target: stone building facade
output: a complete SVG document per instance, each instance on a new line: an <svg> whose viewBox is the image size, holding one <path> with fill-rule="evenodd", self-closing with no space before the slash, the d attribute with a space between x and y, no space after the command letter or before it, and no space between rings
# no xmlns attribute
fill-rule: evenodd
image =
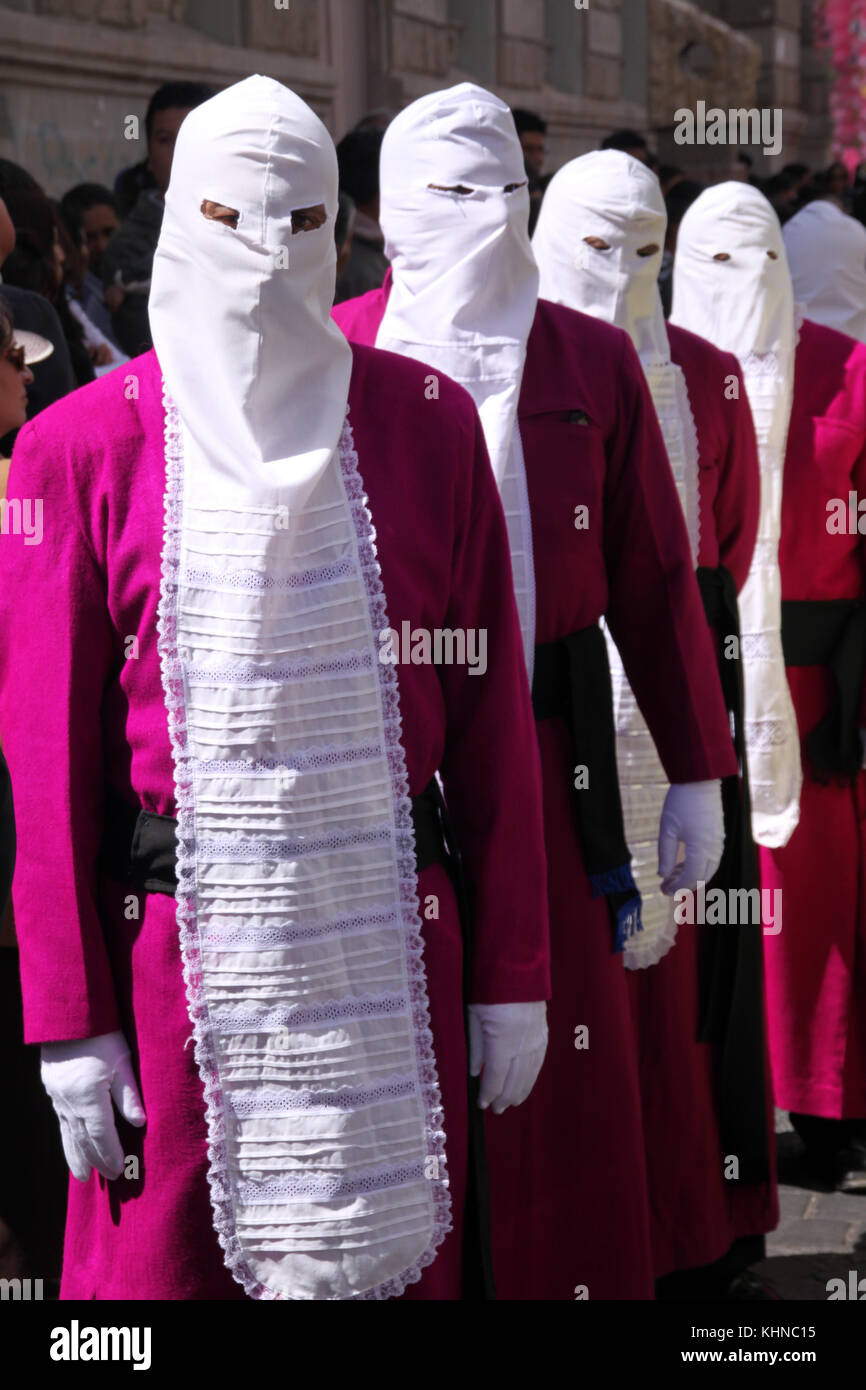
<svg viewBox="0 0 866 1390"><path fill-rule="evenodd" d="M514 0L0 0L0 154L25 165L54 196L84 178L111 183L119 169L143 157L143 121L138 142L129 138L129 115L142 117L151 91L163 81L184 78L225 85L252 72L264 72L296 88L316 109L337 138L369 110L395 110L424 92L471 78L498 91L509 103L537 110L550 122L548 168L593 147L615 126L633 126L651 136L662 157L699 174L725 174L731 151L673 145L674 111L702 100L709 106L776 106L784 108L784 146L778 158L768 163L756 151L759 171L798 158L824 163L830 154L826 101L828 78L810 40L811 0Z"/></svg>

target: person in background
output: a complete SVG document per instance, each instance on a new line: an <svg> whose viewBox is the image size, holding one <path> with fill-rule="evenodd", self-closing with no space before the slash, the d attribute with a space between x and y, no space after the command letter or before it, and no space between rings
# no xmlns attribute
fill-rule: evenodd
<svg viewBox="0 0 866 1390"><path fill-rule="evenodd" d="M15 330L12 314L8 307L0 301L0 438L18 430L27 420L27 389L34 380L31 363L50 357L52 350L51 343L35 334ZM10 458L0 451L0 496L5 497ZM9 900L3 873L0 869L0 918Z"/></svg>
<svg viewBox="0 0 866 1390"><path fill-rule="evenodd" d="M201 96L202 92L213 92L207 84L189 81L168 82L159 87L150 99L145 117L147 152L145 158L133 166L123 169L116 177L114 187L118 213L121 219L125 219L133 209L142 191L160 188L160 172L158 166L163 153L167 152L170 160L178 125L170 113L179 109L190 109L206 98Z"/></svg>
<svg viewBox="0 0 866 1390"><path fill-rule="evenodd" d="M797 211L798 182L794 177L783 170L764 181L762 191L774 210L782 226Z"/></svg>
<svg viewBox="0 0 866 1390"><path fill-rule="evenodd" d="M384 252L384 239L379 223L379 161L383 132L378 127L349 131L337 145L340 189L352 199L355 209L351 256L345 269L338 279L336 302L352 298L381 286L388 268L388 262Z"/></svg>
<svg viewBox="0 0 866 1390"><path fill-rule="evenodd" d="M334 233L337 250L336 276L338 284L345 271L351 256L356 211L353 200L344 191L338 194L338 210L335 219ZM335 302L340 302L339 290L335 298Z"/></svg>
<svg viewBox="0 0 866 1390"><path fill-rule="evenodd" d="M99 263L106 303L111 311L113 336L125 353L131 357L147 350L151 344L147 307L152 264L163 216L164 196L169 180L176 136L187 113L214 95L211 87L198 82L172 82L161 86L150 100L145 118L147 155L140 190L133 206L104 249Z"/></svg>
<svg viewBox="0 0 866 1390"><path fill-rule="evenodd" d="M857 167L851 191L851 213L861 223L866 224L866 162L861 162Z"/></svg>
<svg viewBox="0 0 866 1390"><path fill-rule="evenodd" d="M16 842L11 783L5 757L0 750L0 1046L4 1062L0 1074L0 1102L6 1115L15 1115L22 1143L7 1142L0 1147L0 1278L39 1277L50 1292L55 1292L60 1272L65 1204L64 1163L50 1105L40 1084L38 1053L24 1045L18 954L13 917L9 901L16 855ZM0 300L0 497L5 497L10 461L2 440L12 438L28 417L28 389L34 382L33 366L51 359L52 343L35 333L16 329L10 309ZM0 240L5 209L1 202Z"/></svg>
<svg viewBox="0 0 866 1390"><path fill-rule="evenodd" d="M634 130L623 128L613 132L601 141L600 150L619 150L628 154L646 164L650 164L650 153L646 139Z"/></svg>
<svg viewBox="0 0 866 1390"><path fill-rule="evenodd" d="M812 178L812 172L808 165L800 162L790 162L783 167L782 173L794 181L794 210L797 211L809 201L810 195L809 191Z"/></svg>
<svg viewBox="0 0 866 1390"><path fill-rule="evenodd" d="M72 317L81 327L84 345L97 375L130 359L119 348L112 335L110 317L102 298L101 284L95 282L96 288L87 282L88 270L87 252L81 221L72 210L64 218L58 203L56 207L59 237L64 257L63 282L60 293L64 296Z"/></svg>
<svg viewBox="0 0 866 1390"><path fill-rule="evenodd" d="M80 307L103 338L113 342L110 315L104 302L102 285L90 268L89 253L81 212L76 205L63 199L55 205L59 220L64 251L66 255L65 280Z"/></svg>
<svg viewBox="0 0 866 1390"><path fill-rule="evenodd" d="M71 312L63 287L66 258L59 218L50 201L38 186L28 189L10 189L6 195L6 205L17 235L15 247L4 263L4 281L42 295L56 310L67 346L76 383L82 385L94 380L93 360L85 343L82 325Z"/></svg>
<svg viewBox="0 0 866 1390"><path fill-rule="evenodd" d="M795 300L809 320L846 334L866 344L866 230L858 219L840 210L831 199L814 199L786 223L784 237Z"/></svg>
<svg viewBox="0 0 866 1390"><path fill-rule="evenodd" d="M738 150L733 162L731 173L731 181L752 182L753 178L754 160L745 150Z"/></svg>
<svg viewBox="0 0 866 1390"><path fill-rule="evenodd" d="M687 178L679 167L666 164L660 164L658 168L657 173L663 197L666 197L673 187Z"/></svg>
<svg viewBox="0 0 866 1390"><path fill-rule="evenodd" d="M76 384L68 351L57 313L44 297L31 291L0 283L0 308L5 308L22 330L34 332L51 343L53 350L50 356L34 364L33 381L28 395L27 418L32 418L48 405L74 389ZM0 196L0 269L15 246L15 229L4 202ZM11 454L12 437L0 437L0 454ZM2 178L0 178L0 195L3 190Z"/></svg>
<svg viewBox="0 0 866 1390"><path fill-rule="evenodd" d="M837 160L832 163L823 174L821 195L835 201L843 211L847 211L850 199L849 177L847 169L843 162Z"/></svg>
<svg viewBox="0 0 866 1390"><path fill-rule="evenodd" d="M548 180L543 175L546 152L547 121L536 113L522 108L513 108L512 114L523 153L525 170L527 175L529 187L530 209L529 231L531 235L535 227Z"/></svg>
<svg viewBox="0 0 866 1390"><path fill-rule="evenodd" d="M525 170L529 178L539 180L543 172L546 153L546 144L545 139L549 123L536 113L522 108L513 108L512 114L523 153Z"/></svg>
<svg viewBox="0 0 866 1390"><path fill-rule="evenodd" d="M383 133L386 129L396 114L395 108L381 107L369 112L357 122L353 129L359 131L377 130Z"/></svg>
<svg viewBox="0 0 866 1390"><path fill-rule="evenodd" d="M102 300L101 269L102 257L109 242L120 224L117 209L117 199L110 190L101 185L93 183L82 183L65 192L60 202L60 213L69 225L74 220L80 222L87 256L87 269L86 278Z"/></svg>
<svg viewBox="0 0 866 1390"><path fill-rule="evenodd" d="M677 181L665 196L667 219L664 248L658 282L665 318L670 317L672 298L672 278L677 235L679 224L687 209L703 191L703 185L693 180L682 178Z"/></svg>

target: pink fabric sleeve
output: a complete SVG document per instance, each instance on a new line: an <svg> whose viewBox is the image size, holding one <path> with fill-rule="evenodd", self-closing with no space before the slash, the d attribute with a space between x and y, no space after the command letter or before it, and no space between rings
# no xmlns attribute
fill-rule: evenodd
<svg viewBox="0 0 866 1390"><path fill-rule="evenodd" d="M618 424L608 455L605 495L605 555L609 589L608 622L632 687L670 782L687 782L714 779L738 772L711 638L695 576L686 527L650 393L632 342L622 335L623 356L617 379L619 386Z"/></svg>
<svg viewBox="0 0 866 1390"><path fill-rule="evenodd" d="M732 573L738 593L742 588L748 575L757 538L760 512L760 466L752 417L737 358L726 354L726 371L728 376L736 376L739 386L739 398L724 401L724 408L731 426L727 452L720 465L714 511L721 563Z"/></svg>
<svg viewBox="0 0 866 1390"><path fill-rule="evenodd" d="M852 482L859 499L866 498L866 446L858 457L853 473ZM859 548L863 581L861 589L861 596L866 602L866 531L860 541ZM864 682L861 698L859 720L861 729L866 730L866 678ZM864 525L862 514L858 525L858 529Z"/></svg>
<svg viewBox="0 0 866 1390"><path fill-rule="evenodd" d="M43 503L43 538L37 545L11 532L0 537L0 731L12 778L18 841L18 857L13 892L24 1002L25 1041L32 1043L86 1038L118 1029L119 1021L112 976L97 907L97 862L103 826L103 747L100 709L112 659L112 638L103 580L82 530L78 496L69 469L69 451L57 447L57 434L43 437L38 419L21 430L13 454L7 497Z"/></svg>
<svg viewBox="0 0 866 1390"><path fill-rule="evenodd" d="M463 859L472 906L473 960L470 999L476 1003L536 1001L551 997L546 865L542 811L540 766L534 720L513 590L506 526L481 427L476 414L474 441L457 485L466 487L460 508L452 570L452 596L448 611L449 628L486 630L487 665L485 674L471 675L467 666L442 666L439 671L446 702L446 751L441 770L445 794Z"/></svg>
<svg viewBox="0 0 866 1390"><path fill-rule="evenodd" d="M331 315L348 340L370 346L375 346L375 341L387 301L385 290L380 288L333 306Z"/></svg>

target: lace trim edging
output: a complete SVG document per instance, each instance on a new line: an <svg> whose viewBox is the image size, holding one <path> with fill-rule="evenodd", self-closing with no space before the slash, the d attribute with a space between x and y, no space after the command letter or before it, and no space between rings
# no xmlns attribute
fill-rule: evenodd
<svg viewBox="0 0 866 1390"><path fill-rule="evenodd" d="M396 669L390 664L377 663L383 711L394 712L383 724L395 809L397 868L400 884L400 906L405 930L406 962L420 1092L424 1103L428 1144L438 1162L439 1180L431 1184L433 1197L433 1227L429 1245L410 1268L381 1285L353 1297L359 1301L379 1301L400 1296L408 1285L418 1282L453 1225L442 1118L443 1112L432 1034L423 951L422 925L418 904L415 841L407 766L402 741L402 719L399 709L399 690ZM373 521L363 485L347 407L339 449L340 463L357 543L358 555L367 593L372 632L377 634L389 626Z"/></svg>
<svg viewBox="0 0 866 1390"><path fill-rule="evenodd" d="M226 1099L222 1091L204 987L202 956L195 905L194 781L187 736L183 677L178 655L178 614L183 495L183 447L179 414L164 385L166 483L160 593L157 619L158 647L172 753L178 830L176 910L187 1003L193 1030L195 1058L203 1084L208 1141L208 1180L216 1234L228 1268L248 1296L264 1301L282 1300L283 1296L262 1283L250 1269L237 1234L228 1171ZM430 1024L414 858L414 839L405 756L400 739L400 715L385 722L389 768L394 790L398 871L401 882L401 911L406 928L407 968L416 1041L419 1083L425 1103L428 1143L438 1160L440 1179L433 1183L434 1222L430 1245L410 1268L375 1288L353 1296L357 1300L382 1300L397 1297L418 1280L452 1227L441 1101ZM386 627L384 595L375 547L375 533L363 489L347 411L339 446L340 462L354 527L374 632ZM379 665L380 689L396 701L397 673L389 666Z"/></svg>
<svg viewBox="0 0 866 1390"><path fill-rule="evenodd" d="M678 929L671 913L668 919L658 930L644 932L630 940L626 945L624 955L624 966L630 970L639 970L651 967L659 963L673 947L676 941Z"/></svg>

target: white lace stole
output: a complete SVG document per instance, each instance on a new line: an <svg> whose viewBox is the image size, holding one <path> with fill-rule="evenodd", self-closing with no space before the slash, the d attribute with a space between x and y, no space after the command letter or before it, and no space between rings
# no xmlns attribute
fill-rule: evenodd
<svg viewBox="0 0 866 1390"><path fill-rule="evenodd" d="M782 493L787 435L792 403L794 364L775 352L747 355L741 364L756 433L761 471L761 497L758 538L747 580L739 596L741 627L741 655L744 662L745 711L745 735L752 807L752 829L756 842L769 846L785 845L798 824L802 776L798 728L786 674L781 637L781 582L778 553L781 530Z"/></svg>
<svg viewBox="0 0 866 1390"><path fill-rule="evenodd" d="M672 900L661 893L657 871L659 821L669 784L651 736L629 685L618 650L604 624L613 683L617 761L627 843L632 854L632 870L642 898L642 931L628 938L623 955L627 969L646 969L662 959L675 943L677 933ZM697 566L700 548L699 439L684 374L678 364L659 363L643 367L664 438L671 469L687 528L693 564Z"/></svg>
<svg viewBox="0 0 866 1390"><path fill-rule="evenodd" d="M394 668L379 662L376 635L388 625L372 526L347 419L339 449L290 533L277 509L240 503L226 507L184 497L184 435L176 410L166 397L166 486L159 645L173 754L178 822L178 917L187 996L206 1105L210 1188L216 1230L228 1267L250 1296L265 1299L382 1299L399 1295L432 1260L451 1224L442 1111L429 1021L408 783Z"/></svg>

